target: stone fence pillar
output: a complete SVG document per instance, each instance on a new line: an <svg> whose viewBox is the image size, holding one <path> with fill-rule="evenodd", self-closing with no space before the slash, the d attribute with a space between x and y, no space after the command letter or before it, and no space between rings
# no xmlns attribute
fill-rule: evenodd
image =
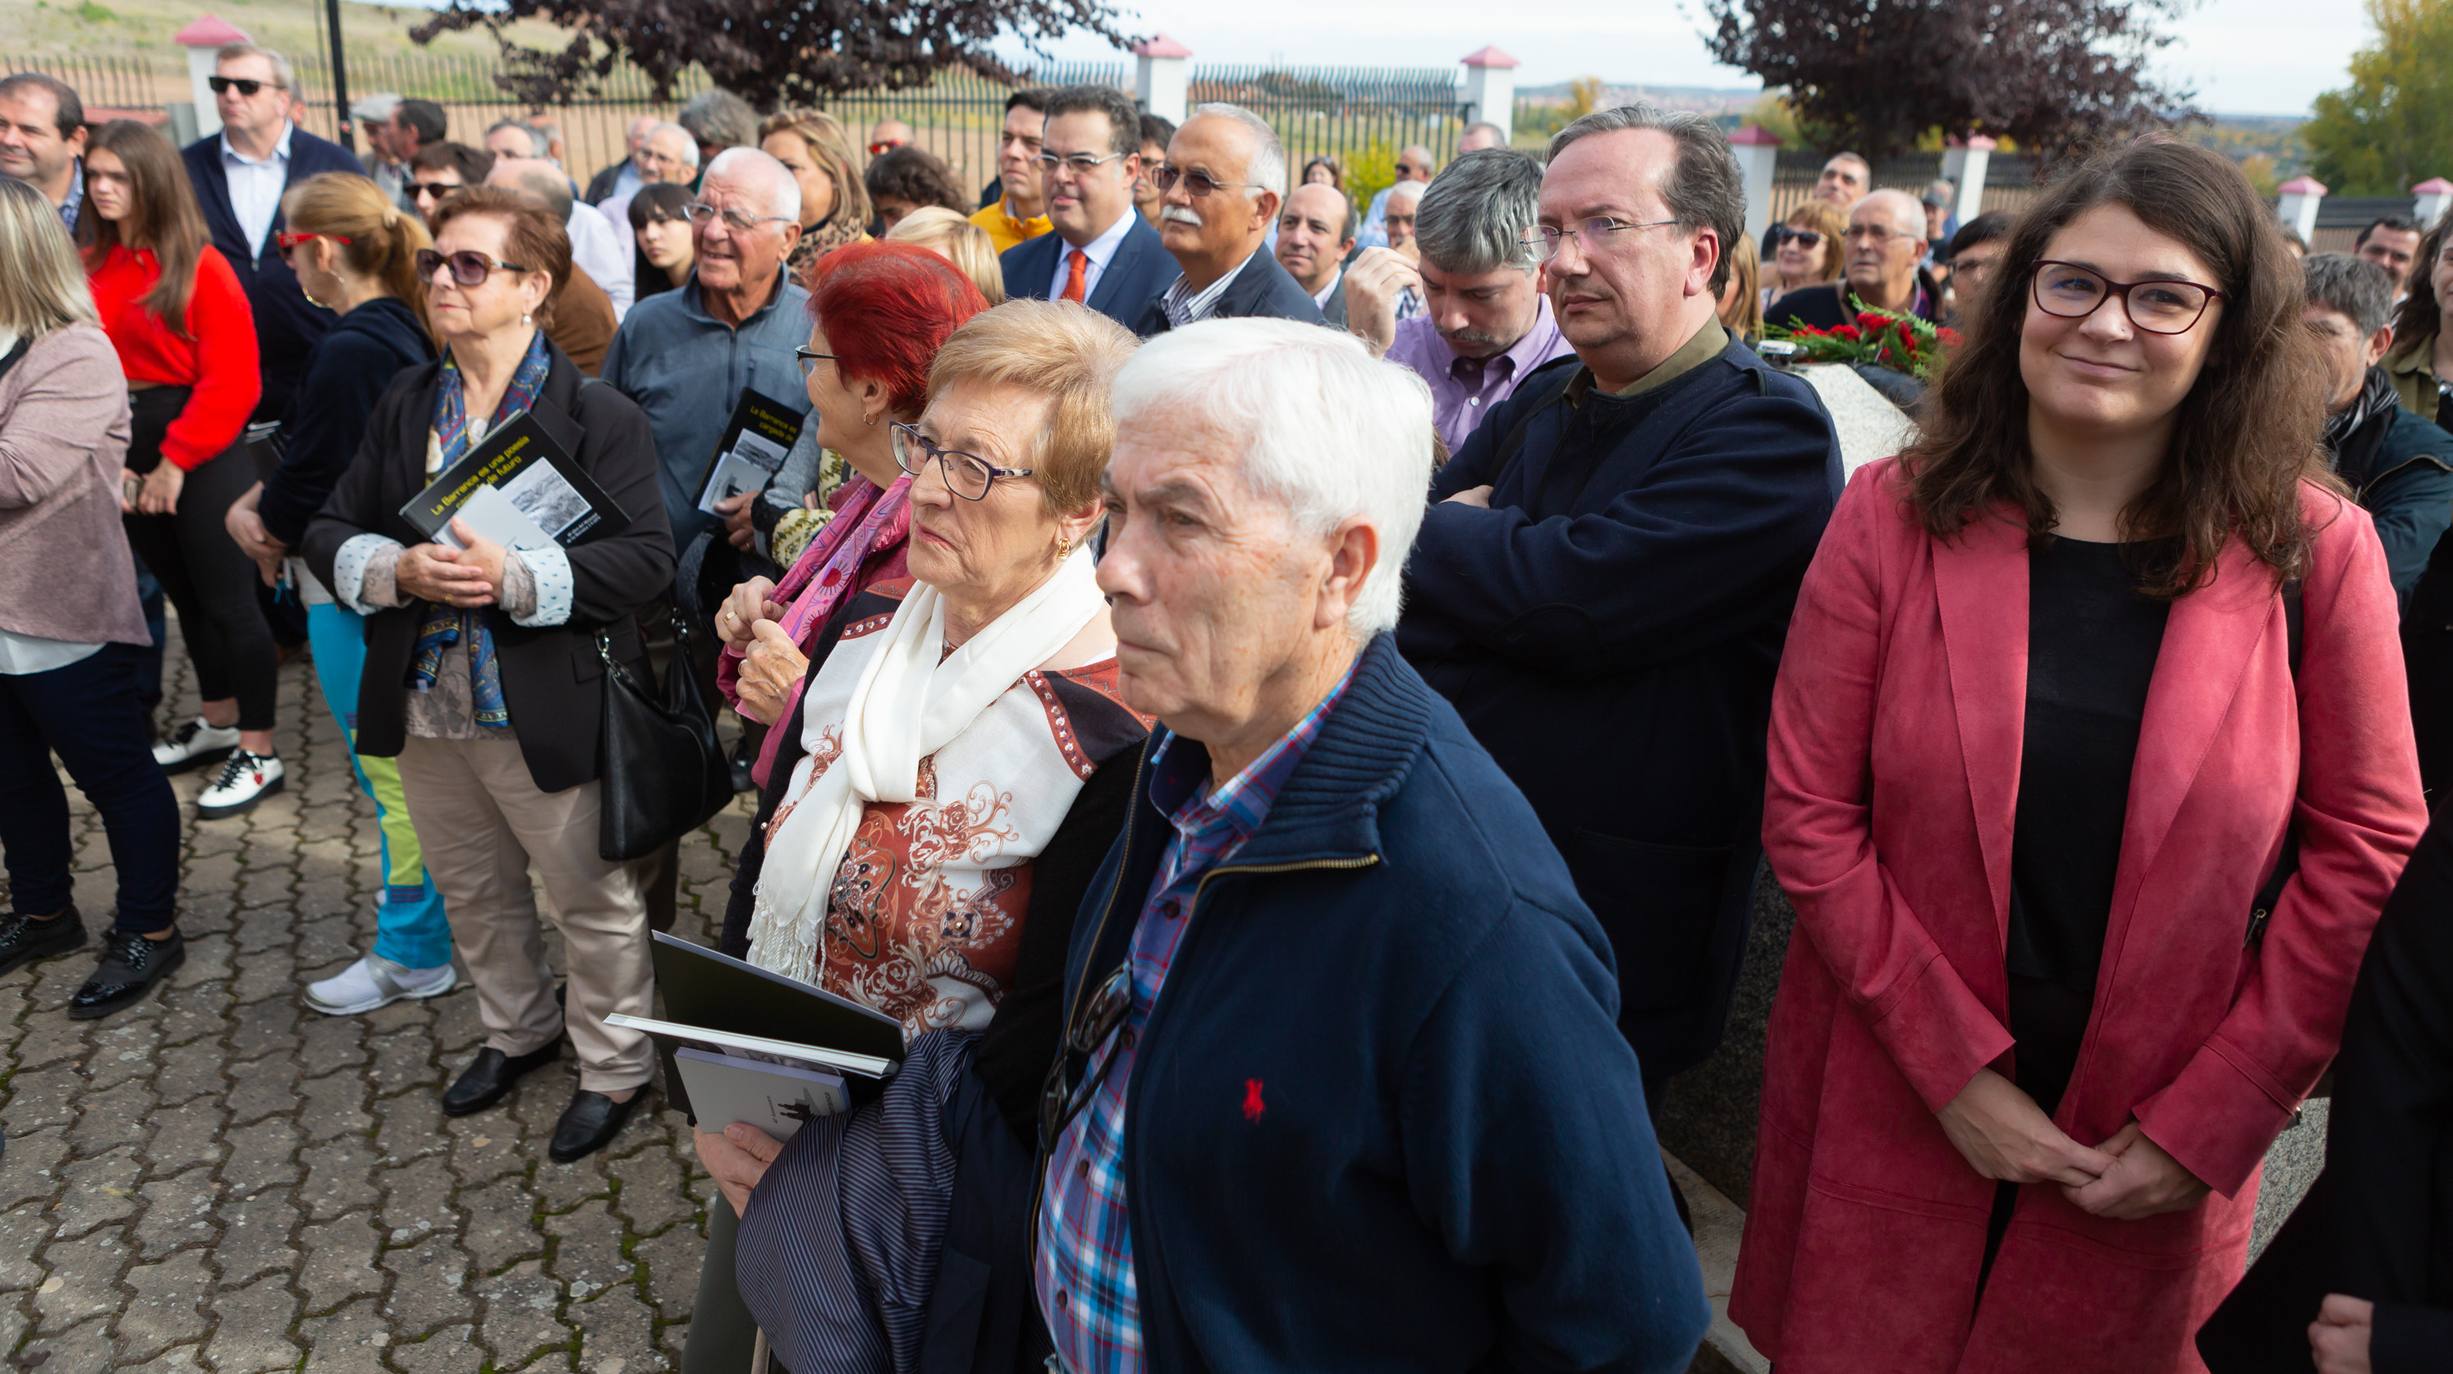
<svg viewBox="0 0 2453 1374"><path fill-rule="evenodd" d="M1463 67L1463 102L1468 122L1489 122L1501 131L1503 148L1512 142L1515 71L1520 62L1495 46L1486 46L1460 59Z"/></svg>
<svg viewBox="0 0 2453 1374"><path fill-rule="evenodd" d="M1189 90L1188 60L1192 54L1190 49L1163 34L1154 34L1151 38L1135 46L1137 94L1145 111L1178 124L1186 118Z"/></svg>
<svg viewBox="0 0 2453 1374"><path fill-rule="evenodd" d="M1729 138L1741 171L1746 205L1746 231L1750 239L1759 242L1772 223L1772 196L1776 161L1781 142L1777 136L1754 124L1747 124Z"/></svg>
<svg viewBox="0 0 2453 1374"><path fill-rule="evenodd" d="M2411 187L2414 198L2414 216L2424 228L2431 229L2453 206L2453 182L2437 176Z"/></svg>
<svg viewBox="0 0 2453 1374"><path fill-rule="evenodd" d="M216 101L207 83L215 68L215 52L224 45L252 41L245 31L211 14L205 14L182 29L174 36L174 41L184 48L199 137L219 134L221 127Z"/></svg>
<svg viewBox="0 0 2453 1374"><path fill-rule="evenodd" d="M1963 141L1955 138L1948 141L1941 165L1941 175L1951 180L1956 188L1953 214L1962 226L1982 213L1982 200L1990 154L1997 146L1996 140L1983 135L1976 135Z"/></svg>
<svg viewBox="0 0 2453 1374"><path fill-rule="evenodd" d="M2318 210L2329 189L2312 177L2302 176L2283 183L2278 189L2277 215L2282 224L2297 233L2304 243L2313 243Z"/></svg>

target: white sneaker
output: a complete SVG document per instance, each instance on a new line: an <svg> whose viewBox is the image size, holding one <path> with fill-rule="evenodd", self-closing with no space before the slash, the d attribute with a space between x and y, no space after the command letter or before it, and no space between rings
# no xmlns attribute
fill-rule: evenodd
<svg viewBox="0 0 2453 1374"><path fill-rule="evenodd" d="M235 726L217 727L198 717L183 724L167 738L153 745L153 756L157 764L169 772L176 773L204 765L222 757L239 743L239 732Z"/></svg>
<svg viewBox="0 0 2453 1374"><path fill-rule="evenodd" d="M404 998L423 999L441 995L457 985L455 966L448 963L434 969L414 969L370 953L333 977L311 983L304 991L304 1002L315 1011L336 1016L363 1014Z"/></svg>
<svg viewBox="0 0 2453 1374"><path fill-rule="evenodd" d="M217 819L240 815L250 810L265 796L282 789L285 773L278 756L254 754L235 747L197 800L197 813L200 819Z"/></svg>

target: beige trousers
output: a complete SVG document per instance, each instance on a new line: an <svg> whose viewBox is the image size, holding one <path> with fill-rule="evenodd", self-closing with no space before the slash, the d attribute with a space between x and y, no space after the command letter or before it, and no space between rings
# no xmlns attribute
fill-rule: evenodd
<svg viewBox="0 0 2453 1374"><path fill-rule="evenodd" d="M537 789L515 739L436 740L411 737L397 760L408 811L434 881L445 900L455 943L470 972L489 1046L514 1057L551 1045L564 1029L530 877L532 867L545 891L554 923L564 937L569 978L567 1028L581 1063L580 1087L608 1094L643 1085L653 1076L653 1045L644 1034L603 1024L612 1012L652 1017L653 982L644 899L636 866L600 860L597 849L601 784L594 782L550 794Z"/></svg>

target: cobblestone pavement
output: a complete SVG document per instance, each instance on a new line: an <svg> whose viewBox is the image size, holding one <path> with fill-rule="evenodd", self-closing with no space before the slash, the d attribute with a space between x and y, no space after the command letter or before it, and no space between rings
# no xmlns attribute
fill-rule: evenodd
<svg viewBox="0 0 2453 1374"><path fill-rule="evenodd" d="M546 1139L575 1082L575 1063L528 1077L501 1108L451 1121L439 1114L438 1095L483 1039L470 989L353 1018L327 1018L303 1007L302 985L342 969L370 945L378 880L374 814L353 783L344 747L303 656L282 669L279 739L288 788L243 818L197 823L191 808L202 774L174 780L183 807L185 965L142 1006L96 1023L67 1020L65 1002L90 971L97 946L0 977L0 1347L7 1369L73 1374L101 1371L329 1372L572 1370L633 1374L676 1367L698 1275L706 1205L721 1200L690 1154L681 1117L651 1101L608 1150L568 1167L546 1159ZM680 931L708 939L748 820L744 803L683 847ZM77 902L97 934L112 906L111 867L100 824L73 791L78 843ZM174 634L170 720L195 706Z"/></svg>

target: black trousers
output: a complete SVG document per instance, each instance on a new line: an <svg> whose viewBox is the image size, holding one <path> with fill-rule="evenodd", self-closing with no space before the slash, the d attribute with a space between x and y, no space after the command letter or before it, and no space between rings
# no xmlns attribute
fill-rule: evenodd
<svg viewBox="0 0 2453 1374"><path fill-rule="evenodd" d="M241 730L270 730L274 727L278 661L273 636L256 595L260 580L255 566L229 537L223 522L229 507L257 480L243 450L235 447L187 472L173 515L128 514L124 521L130 545L155 577L179 614L182 632L197 673L200 694L205 701L237 698ZM153 388L132 394L133 424L128 467L144 473L159 463L161 435L188 395L181 388Z"/></svg>
<svg viewBox="0 0 2453 1374"><path fill-rule="evenodd" d="M169 929L173 920L178 881L179 818L175 794L151 754L152 734L139 693L135 648L108 644L84 660L42 673L0 676L0 839L16 910L38 916L60 911L71 902L73 847L68 800L52 761L55 754L103 820L118 886L116 926L124 932L147 933Z"/></svg>

